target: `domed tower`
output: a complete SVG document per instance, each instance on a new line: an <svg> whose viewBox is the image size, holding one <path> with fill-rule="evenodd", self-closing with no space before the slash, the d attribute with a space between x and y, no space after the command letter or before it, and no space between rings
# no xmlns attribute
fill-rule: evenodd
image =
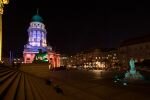
<svg viewBox="0 0 150 100"><path fill-rule="evenodd" d="M37 14L33 16L28 29L28 42L24 47L23 55L24 59L24 63L31 63L35 60L33 59L38 59L47 61L47 59L50 64L52 68L60 66L60 54L57 54L57 53L53 51L51 46L47 46L46 36L47 32L45 28L45 25L43 24L43 20L41 16L40 17L38 13ZM38 56L37 58L36 54L38 55L39 52L41 52L46 55L43 56Z"/></svg>
<svg viewBox="0 0 150 100"><path fill-rule="evenodd" d="M35 54L39 53L39 50L42 50L42 52L47 52L47 45L46 36L47 32L46 31L44 23L43 25L43 20L41 16L37 13L37 14L32 17L29 28L28 29L28 43L24 46L24 50L23 54L24 56L25 62L30 63L32 62L35 56Z"/></svg>
<svg viewBox="0 0 150 100"><path fill-rule="evenodd" d="M45 25L43 23L43 19L37 14L32 17L32 22L31 22L29 27L28 30L28 37L29 35L28 42L28 43L30 46L37 47L34 49L38 48L39 49L43 49L41 50L45 51L45 47L47 46L46 41L46 37L47 31L46 33Z"/></svg>

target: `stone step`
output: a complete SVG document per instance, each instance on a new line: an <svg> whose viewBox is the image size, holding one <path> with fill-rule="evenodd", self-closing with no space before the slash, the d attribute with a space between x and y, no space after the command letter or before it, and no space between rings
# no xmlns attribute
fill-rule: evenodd
<svg viewBox="0 0 150 100"><path fill-rule="evenodd" d="M11 70L7 70L9 71L0 72L0 77L6 76L7 75L12 72L15 72Z"/></svg>
<svg viewBox="0 0 150 100"><path fill-rule="evenodd" d="M2 73L6 71L10 71L10 69L2 68L4 69L0 69L0 73Z"/></svg>
<svg viewBox="0 0 150 100"><path fill-rule="evenodd" d="M36 76L30 76L31 80L34 80L32 81L34 85L35 83L37 86L37 88L38 86L41 92L42 90L42 93L45 97L46 99L43 100L49 100L51 98L56 98L53 100L57 99L55 100L63 100L63 96L56 93L56 91L54 89L54 84L53 83L50 85L47 84L47 79L39 78L34 77Z"/></svg>
<svg viewBox="0 0 150 100"><path fill-rule="evenodd" d="M26 100L35 100L34 94L32 92L31 87L29 83L26 75L24 75L24 80L25 84L24 82L25 86L25 94Z"/></svg>
<svg viewBox="0 0 150 100"><path fill-rule="evenodd" d="M2 69L6 70L7 68L7 70L14 69L14 68L6 66L2 66L4 67L0 67L0 70L4 70Z"/></svg>
<svg viewBox="0 0 150 100"><path fill-rule="evenodd" d="M26 100L25 91L25 86L24 75L26 75L22 72L20 80L18 86L17 94L16 95L15 100Z"/></svg>
<svg viewBox="0 0 150 100"><path fill-rule="evenodd" d="M49 72L49 70L36 69L32 70L28 69L27 70L23 70L21 71L30 72L40 72L38 71L43 72Z"/></svg>
<svg viewBox="0 0 150 100"><path fill-rule="evenodd" d="M37 87L37 83L33 82L36 81L32 79L31 76L27 75L26 75L28 79L28 81L32 89L32 92L35 98L35 100L46 100L44 95L42 91L40 89L38 85Z"/></svg>
<svg viewBox="0 0 150 100"><path fill-rule="evenodd" d="M13 71L8 74L2 77L1 78L1 85L3 83L12 77L16 72L17 71Z"/></svg>
<svg viewBox="0 0 150 100"><path fill-rule="evenodd" d="M56 93L56 91L54 89L54 85L50 85L46 84L46 79L44 78L49 78L48 76L50 72L46 70L47 71L40 72L40 69L39 69L32 73L32 70L30 70L30 74L22 71L20 71L16 69L10 69L8 68L7 70L3 69L0 69L1 70L3 70L1 74L0 72L0 80L3 82L0 85L0 100L2 99L3 100L50 100L48 99L57 100L67 100L61 95ZM40 76L43 78L39 78ZM37 77L38 75L39 77Z"/></svg>
<svg viewBox="0 0 150 100"><path fill-rule="evenodd" d="M31 74L42 78L49 77L50 71L49 72L48 68L44 68L40 67L37 69L36 70L37 67L30 66L32 67L26 66L28 67L22 67L20 70L24 72L30 73Z"/></svg>
<svg viewBox="0 0 150 100"><path fill-rule="evenodd" d="M8 79L4 81L0 86L0 90L1 98L2 98L6 95L7 91L11 86L13 82L17 77L19 73L20 72L16 72L12 75L10 76L12 77L6 78Z"/></svg>
<svg viewBox="0 0 150 100"><path fill-rule="evenodd" d="M19 91L18 90L19 82L21 78L21 73L18 73L17 77L13 80L11 85L7 90L7 92L3 99L4 100L16 100L16 95Z"/></svg>
<svg viewBox="0 0 150 100"><path fill-rule="evenodd" d="M49 97L50 96L46 94L48 94L48 90L47 92L44 87L42 85L38 80L39 79L35 79L35 78L30 76L31 81L32 79L33 84L35 84L35 86L38 90L39 93L43 95L41 95L42 99L43 100L47 100ZM42 86L42 87L41 88L41 86Z"/></svg>

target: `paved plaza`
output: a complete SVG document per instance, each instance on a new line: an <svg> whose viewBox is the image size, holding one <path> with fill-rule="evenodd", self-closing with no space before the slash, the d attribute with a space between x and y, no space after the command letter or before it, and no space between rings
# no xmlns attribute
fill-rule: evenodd
<svg viewBox="0 0 150 100"><path fill-rule="evenodd" d="M72 70L66 71L65 70L61 71L51 71L47 70L47 67L41 67L36 66L36 67L31 66L33 67L28 66L30 67L22 67L19 69L11 68L5 68L1 67L0 69L1 73L0 76L1 80L0 89L1 98L4 100L14 100L12 99L19 100L51 100L49 99L56 100L84 100L82 99L91 100L149 100L150 98L150 86L148 82L130 83L126 86L122 84L116 83L114 83L112 76L116 75L115 74L114 72L108 72L95 70L91 71ZM59 87L62 91L59 94L56 90L55 87ZM50 84L47 84L47 80L50 80Z"/></svg>
<svg viewBox="0 0 150 100"><path fill-rule="evenodd" d="M76 97L90 98L91 96L91 100L92 100L92 97L94 97L100 100L149 100L150 96L149 97L150 88L150 84L148 83L130 83L126 86L122 86L124 85L120 83L121 84L114 83L112 77L110 76L115 74L110 72L92 71L61 71L59 72L51 72L51 77L52 77L60 83L59 83L64 89L67 88L66 91L68 94ZM82 93L89 95L84 97Z"/></svg>

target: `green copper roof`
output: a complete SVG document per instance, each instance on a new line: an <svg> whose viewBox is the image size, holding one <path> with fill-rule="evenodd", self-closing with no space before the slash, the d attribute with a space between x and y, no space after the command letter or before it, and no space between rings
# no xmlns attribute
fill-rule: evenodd
<svg viewBox="0 0 150 100"><path fill-rule="evenodd" d="M33 22L43 22L43 21L42 17L37 14L33 16L32 19Z"/></svg>

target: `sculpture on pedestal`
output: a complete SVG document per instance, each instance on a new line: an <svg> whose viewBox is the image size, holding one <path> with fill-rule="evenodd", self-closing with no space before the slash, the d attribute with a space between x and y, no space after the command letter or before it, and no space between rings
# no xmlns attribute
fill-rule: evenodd
<svg viewBox="0 0 150 100"><path fill-rule="evenodd" d="M143 80L143 76L137 71L136 70L135 65L135 61L132 57L129 62L130 68L130 70L125 73L125 79L130 80Z"/></svg>

